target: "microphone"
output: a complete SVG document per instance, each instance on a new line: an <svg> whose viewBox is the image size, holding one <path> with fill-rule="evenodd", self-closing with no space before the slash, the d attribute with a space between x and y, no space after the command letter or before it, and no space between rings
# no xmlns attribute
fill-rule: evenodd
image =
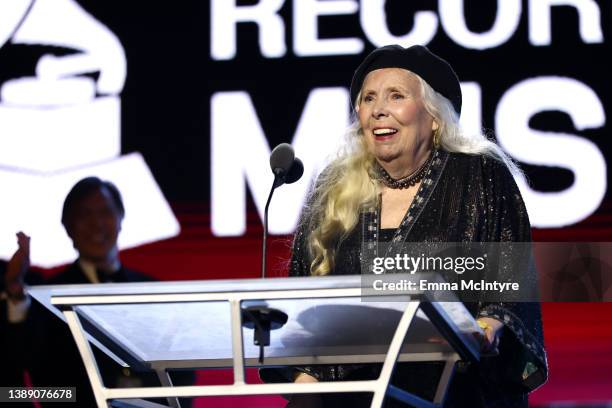
<svg viewBox="0 0 612 408"><path fill-rule="evenodd" d="M274 184L274 188L278 187L285 183L285 179L294 162L295 156L293 147L289 144L285 143L281 143L274 148L269 159L271 169L275 176Z"/></svg>
<svg viewBox="0 0 612 408"><path fill-rule="evenodd" d="M293 163L295 156L294 149L290 144L286 143L281 143L274 148L270 156L270 166L275 175L280 171L287 172Z"/></svg>
<svg viewBox="0 0 612 408"><path fill-rule="evenodd" d="M266 278L267 241L268 229L268 211L272 196L276 188L280 187L284 184L290 184L295 182L302 177L304 169L302 161L296 157L292 146L287 143L281 143L274 148L270 156L270 166L275 177L265 207L264 214L262 252L262 278Z"/></svg>
<svg viewBox="0 0 612 408"><path fill-rule="evenodd" d="M290 184L295 182L301 178L304 171L304 167L302 161L296 157L292 146L286 143L282 143L275 147L270 156L270 166L275 177L265 206L263 228L262 255L262 279L266 278L267 241L268 229L268 210L274 190L284 184ZM279 310L271 308L265 302L247 306L242 309L242 325L247 328L254 329L254 344L259 347L259 362L263 364L264 358L264 347L270 345L270 331L280 328L286 323L288 318L287 314Z"/></svg>
<svg viewBox="0 0 612 408"><path fill-rule="evenodd" d="M302 176L304 171L304 167L302 162L299 158L295 157L293 162L290 168L285 177L285 184L291 184L299 180Z"/></svg>

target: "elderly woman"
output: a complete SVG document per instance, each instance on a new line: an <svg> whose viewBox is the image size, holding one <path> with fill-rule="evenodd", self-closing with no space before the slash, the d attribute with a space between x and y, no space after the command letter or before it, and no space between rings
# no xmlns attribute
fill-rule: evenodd
<svg viewBox="0 0 612 408"><path fill-rule="evenodd" d="M350 93L358 121L350 133L347 149L323 171L316 184L295 237L290 274L296 276L339 274L360 274L365 250L364 242L386 242L392 245L410 242L530 242L530 226L525 207L511 173L516 167L497 145L482 136L462 135L458 122L462 101L458 78L448 63L421 45L405 48L395 45L379 48L369 54L353 75ZM527 393L546 381L547 365L543 342L539 303L491 303L479 302L465 304L484 328L483 351L499 351L498 356L484 359L482 363L457 370L447 397L447 406L494 407L527 407ZM292 378L297 382L346 380L375 378L381 369L378 365L304 366L293 369ZM429 400L433 397L441 367L433 363L399 365L392 382ZM369 406L369 397L345 394L297 397L290 400L289 406ZM536 285L535 276L528 276L521 279ZM385 406L404 406L395 400ZM531 270L523 273L535 275ZM512 277L498 276L502 280Z"/></svg>

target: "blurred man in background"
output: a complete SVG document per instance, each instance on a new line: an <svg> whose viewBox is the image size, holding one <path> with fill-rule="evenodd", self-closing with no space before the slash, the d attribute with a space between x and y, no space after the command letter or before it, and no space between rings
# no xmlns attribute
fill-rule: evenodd
<svg viewBox="0 0 612 408"><path fill-rule="evenodd" d="M77 403L70 406L87 407L95 406L94 396L82 361L75 343L66 324L37 303L33 303L25 292L23 283L29 266L29 238L23 234L18 236L20 240L20 248L17 252L20 267L6 274L7 290L13 300L7 308L8 322L11 334L7 349L21 347L23 352L18 353L28 368L35 386L55 386L76 387ZM117 242L125 212L120 192L113 183L94 177L89 177L79 181L69 192L64 202L62 213L62 222L78 253L78 259L63 271L47 280L44 284L76 284L118 282L137 282L152 281L149 277L126 268L120 262ZM149 386L160 385L157 377L151 373L133 373L129 368L122 368L107 356L96 349L95 355L105 386L110 388L117 387ZM172 375L175 385L193 384L193 373L183 372ZM182 401L182 407L190 406L189 401ZM27 327L27 335L22 331Z"/></svg>

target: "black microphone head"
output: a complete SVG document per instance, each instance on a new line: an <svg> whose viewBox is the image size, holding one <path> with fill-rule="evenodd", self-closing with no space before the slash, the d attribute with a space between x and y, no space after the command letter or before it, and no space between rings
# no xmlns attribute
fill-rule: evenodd
<svg viewBox="0 0 612 408"><path fill-rule="evenodd" d="M285 173L289 171L294 161L295 156L293 147L287 143L281 143L274 148L270 156L270 166L272 170L275 174L281 173Z"/></svg>
<svg viewBox="0 0 612 408"><path fill-rule="evenodd" d="M302 162L299 158L295 157L294 161L287 174L285 178L285 183L288 184L294 183L302 177L304 171L304 167Z"/></svg>

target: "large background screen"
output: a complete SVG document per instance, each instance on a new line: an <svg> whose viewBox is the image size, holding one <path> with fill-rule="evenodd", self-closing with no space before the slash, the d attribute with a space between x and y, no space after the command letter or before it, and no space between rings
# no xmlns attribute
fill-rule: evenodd
<svg viewBox="0 0 612 408"><path fill-rule="evenodd" d="M352 118L348 89L355 67L375 47L395 43L403 45L423 44L449 61L460 77L463 93L462 125L466 133L482 132L497 141L525 172L517 178L538 240L609 240L612 190L608 187L612 146L609 136L612 8L609 1L580 0L386 0L224 0L161 2L70 0L13 0L0 2L0 255L7 259L15 248L14 233L21 229L31 234L33 264L49 268L74 260L75 253L60 223L61 204L68 190L78 179L93 174L117 183L125 199L126 215L120 240L124 261L162 279L220 278L258 276L262 212L272 180L267 159L272 148L283 141L292 144L305 165L305 175L298 183L280 188L271 206L270 231L278 237L271 242L271 274L285 276L290 239L311 183L337 149Z"/></svg>

